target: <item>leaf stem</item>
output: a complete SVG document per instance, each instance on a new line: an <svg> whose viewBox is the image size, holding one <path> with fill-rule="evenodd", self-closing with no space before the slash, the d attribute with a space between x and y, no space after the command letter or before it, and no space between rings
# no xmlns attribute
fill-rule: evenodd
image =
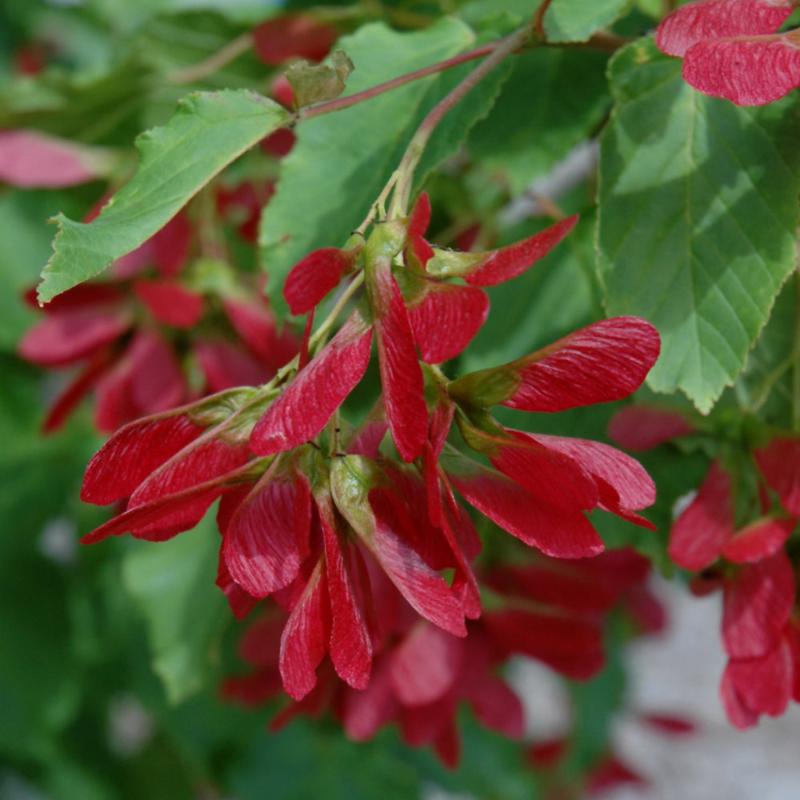
<svg viewBox="0 0 800 800"><path fill-rule="evenodd" d="M405 215L413 182L413 175L426 146L437 127L446 115L484 78L510 55L521 47L531 35L531 25L527 25L510 35L495 42L491 54L428 112L412 138L401 160L397 170L399 177L393 196L389 216Z"/></svg>
<svg viewBox="0 0 800 800"><path fill-rule="evenodd" d="M394 187L399 177L399 173L396 169L392 174L376 200L371 206L369 212L363 221L354 232L355 234L364 235L368 227L376 217L385 217L385 204L390 192Z"/></svg>
<svg viewBox="0 0 800 800"><path fill-rule="evenodd" d="M364 274L363 271L357 274L342 293L325 319L314 333L309 340L309 351L315 348L323 339L345 306L358 290L364 282Z"/></svg>
<svg viewBox="0 0 800 800"><path fill-rule="evenodd" d="M324 102L301 109L297 114L297 120L303 120L342 110L375 97L411 82L430 76L467 62L481 58L491 54L497 46L498 42L493 42L428 66L402 75L351 95Z"/></svg>
<svg viewBox="0 0 800 800"><path fill-rule="evenodd" d="M218 51L202 61L192 65L175 70L167 76L167 81L173 84L180 85L194 83L220 70L253 47L253 38L251 33L247 32L232 40Z"/></svg>

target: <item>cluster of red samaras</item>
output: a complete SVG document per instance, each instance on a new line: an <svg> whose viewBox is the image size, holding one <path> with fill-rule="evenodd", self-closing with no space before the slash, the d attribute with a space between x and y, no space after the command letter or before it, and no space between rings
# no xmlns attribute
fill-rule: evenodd
<svg viewBox="0 0 800 800"><path fill-rule="evenodd" d="M125 510L84 538L87 543L126 533L158 542L195 526L216 499L221 540L218 581L238 617L269 596L283 609L260 628L271 643L266 685L281 683L292 699L312 706L330 697L339 677L345 728L364 737L389 719L408 720L408 740L434 744L449 761L454 757L453 730L440 712L464 698L490 718L493 702L516 703L490 670L510 651L532 654L569 675L586 677L600 667L602 656L597 615L644 578L645 564L634 556L611 554L591 566L540 567L500 570L485 576L485 585L505 601L481 620L481 595L472 564L482 544L458 495L509 533L551 558L579 559L600 554L604 544L585 514L599 508L647 527L651 524L637 513L654 501L654 484L639 463L611 446L584 440L531 434L502 427L488 413L493 405L546 413L620 399L638 388L659 353L659 335L649 323L634 317L608 319L584 328L531 355L450 381L435 364L460 354L485 320L489 302L482 288L518 276L556 245L576 223L572 217L516 244L492 252L470 253L436 249L424 239L430 208L424 195L408 219L374 225L368 238L355 237L347 248L316 250L295 266L284 287L292 311L307 313L344 280L364 280L366 291L334 337L324 346L306 333L299 358L270 385L232 389L177 409L141 419L118 430L87 466L82 499L97 504L124 503ZM338 415L341 405L364 378L375 341L382 393L372 412L354 430ZM396 688L419 651L418 636L442 653L425 668L442 672L437 683ZM603 584L606 600L586 599L586 584ZM471 458L456 444L455 426L464 443L492 465ZM556 586L547 598L535 596L546 589L548 569ZM517 728L514 715L503 724ZM256 678L254 691L266 691Z"/></svg>
<svg viewBox="0 0 800 800"><path fill-rule="evenodd" d="M420 618L381 571L366 567L376 602L370 624L373 659L372 676L361 691L340 678L331 662L321 666L315 687L299 700L290 702L271 721L275 731L300 714L315 717L330 711L340 721L348 737L359 742L370 738L383 726L396 723L409 746L432 746L446 765L456 765L459 756L458 707L465 701L484 725L511 738L521 738L524 732L523 707L517 695L497 671L514 654L537 659L569 678L587 679L603 667L603 622L613 610L624 612L641 633L659 632L663 624L663 610L645 587L650 568L648 561L631 550L609 552L592 559L566 562L539 556L522 565L497 566L481 577L494 595L497 606L468 624L466 637L455 636ZM240 656L254 668L250 674L229 678L223 686L223 696L248 705L258 705L281 695L284 645L282 641L291 610L291 595L281 591L247 631L240 644ZM335 623L333 607L321 606L320 637Z"/></svg>
<svg viewBox="0 0 800 800"><path fill-rule="evenodd" d="M44 318L24 335L17 350L28 361L50 369L78 369L54 401L44 423L45 431L57 430L84 396L95 393L95 425L107 433L136 418L173 408L201 396L235 386L261 384L298 351L295 336L278 330L272 313L256 287L218 263L214 269L225 269L224 289L202 289L202 277L187 270L198 234L187 213L182 213L138 249L118 260L112 268L112 280L82 284L63 294L43 308ZM241 235L248 236L262 204L254 187L250 183L217 191L218 214L235 222ZM25 297L31 306L38 309L33 289Z"/></svg>
<svg viewBox="0 0 800 800"><path fill-rule="evenodd" d="M690 85L707 94L728 99L739 105L762 105L779 99L800 85L800 30L778 32L796 8L796 0L700 0L680 7L661 22L656 35L657 46L668 55L683 57L683 77Z"/></svg>
<svg viewBox="0 0 800 800"><path fill-rule="evenodd" d="M761 446L728 458L715 460L697 494L677 518L670 534L669 555L680 566L697 573L692 588L701 595L721 588L724 599L721 637L729 659L721 684L722 699L731 722L741 729L756 724L761 714L776 716L783 713L792 699L800 703L800 606L797 595L796 551L791 560L788 551L794 546L790 540L800 516L800 437L796 435L775 435ZM692 434L692 428L684 419L671 412L635 407L622 411L612 423L611 436L631 450L646 449L673 438Z"/></svg>
<svg viewBox="0 0 800 800"><path fill-rule="evenodd" d="M18 348L22 358L48 369L78 369L53 403L43 427L47 432L58 429L86 394L95 392L95 424L102 432L111 432L126 422L184 404L192 399L236 386L262 384L298 351L295 336L279 331L259 288L230 273L218 285L225 285L224 292L194 288L198 281L186 274L200 233L184 211L138 249L119 260L112 269L112 280L81 285L58 297L44 308L45 318L25 335ZM19 188L66 187L105 178L107 167L97 151L32 130L0 130L0 181ZM318 61L326 56L338 35L336 28L296 13L270 19L253 30L255 52L267 64L275 67L295 57ZM255 244L261 211L273 192L273 185L244 182L232 187L216 187L218 223L234 225L241 239ZM261 150L274 157L284 157L294 145L294 132L282 128L261 141ZM273 82L272 95L287 108L293 104L290 84L281 75ZM38 310L34 291L27 293L25 301ZM87 222L100 212L100 204L87 215Z"/></svg>

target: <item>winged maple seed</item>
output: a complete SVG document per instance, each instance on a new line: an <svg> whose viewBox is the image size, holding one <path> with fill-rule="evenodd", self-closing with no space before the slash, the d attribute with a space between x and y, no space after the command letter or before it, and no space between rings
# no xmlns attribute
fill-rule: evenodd
<svg viewBox="0 0 800 800"><path fill-rule="evenodd" d="M368 620L374 659L373 674L365 690L357 690L329 665L322 666L316 686L307 694L288 703L271 721L273 731L299 715L316 716L331 709L350 738L360 742L371 738L384 726L397 722L404 740L411 746L431 746L447 766L456 766L461 751L456 717L460 703L467 703L482 724L514 739L523 736L523 707L515 691L495 673L510 657L521 654L538 660L565 676L584 680L598 673L605 663L602 629L609 614L624 609L641 632L654 632L663 624L660 607L645 587L650 568L647 560L630 550L618 550L590 560L566 563L540 556L528 564L495 568L482 576L498 605L480 620L467 623L468 637L457 637L419 618L382 571L368 569L365 576L379 600ZM246 705L257 706L280 695L285 663L281 657L293 601L290 594L279 592L248 630L240 644L240 655L253 671L226 679L222 695ZM332 601L314 621L322 640L334 640L338 612ZM646 604L656 612L640 613Z"/></svg>
<svg viewBox="0 0 800 800"><path fill-rule="evenodd" d="M722 700L731 723L743 729L756 724L762 714L777 716L783 714L792 698L800 703L800 626L797 621L796 570L788 555L789 540L800 518L800 438L792 434L770 432L767 439L737 452L721 451L696 494L674 522L670 536L669 555L677 565L697 573L693 585L698 594L721 589L723 596L722 640L729 659L721 684ZM609 427L613 438L632 449L647 449L668 441L698 433L696 427L682 415L660 409L632 406L620 412Z"/></svg>
<svg viewBox="0 0 800 800"><path fill-rule="evenodd" d="M103 504L124 501L126 510L84 538L89 542L124 533L159 541L194 527L217 498L221 545L218 581L237 616L244 616L258 601L272 596L285 611L276 665L286 692L298 702L317 691L320 665L355 690L380 693L388 657L374 621L394 605L445 653L462 653L461 638L477 628L507 643L520 625L531 631L519 646L570 674L591 675L602 661L597 627L559 612L553 619L513 610L511 600L476 628L482 597L472 563L482 548L471 518L455 494L517 538L549 556L573 559L600 554L604 544L585 514L598 508L650 527L637 513L655 500L653 482L637 462L614 448L591 441L530 434L503 428L489 416L493 405L550 412L619 399L636 390L659 355L656 329L639 318L623 317L596 323L518 361L449 381L435 362L462 352L487 316L488 298L480 287L510 279L527 270L562 240L577 221L573 217L515 245L490 252L466 253L436 249L424 240L431 207L424 194L408 218L375 223L367 236L357 235L343 248L316 251L299 262L286 280L285 295L292 311L311 314L330 292L349 280L328 321L365 285L340 330L325 344L328 320L302 344L308 359L296 359L260 388L233 388L195 403L133 422L115 433L88 465L82 499ZM374 339L382 392L371 415L355 429L346 424L340 410L369 367ZM504 693L495 682L459 684L446 695L449 706L460 696L485 704L482 692ZM377 701L383 710L418 705L405 690ZM421 736L452 756L453 735L450 729ZM345 726L364 735L373 730L355 710ZM548 649L547 642L563 634L578 650ZM490 461L491 467L464 454L464 446Z"/></svg>
<svg viewBox="0 0 800 800"><path fill-rule="evenodd" d="M681 7L664 19L657 30L656 41L662 52L683 58L683 77L693 87L707 94L728 99L740 106L762 105L779 99L800 85L800 32L796 30L778 32L797 6L795 0L701 0Z"/></svg>
<svg viewBox="0 0 800 800"><path fill-rule="evenodd" d="M79 368L55 400L43 425L47 433L60 428L85 395L95 393L95 425L102 432L112 432L127 422L183 404L194 398L236 386L261 384L297 352L299 342L291 332L280 330L267 304L247 281L237 277L224 263L215 263L216 281L211 286L190 262L197 244L199 231L185 211L135 251L115 262L111 280L77 285L40 310L33 289L25 295L28 305L44 313L44 318L24 335L18 349L24 359L49 369ZM219 217L235 221L238 235L251 242L262 202L270 190L259 191L251 184L240 184L230 189L220 186L215 194ZM99 213L100 203L87 216L87 220ZM203 377L192 379L192 371L199 371Z"/></svg>

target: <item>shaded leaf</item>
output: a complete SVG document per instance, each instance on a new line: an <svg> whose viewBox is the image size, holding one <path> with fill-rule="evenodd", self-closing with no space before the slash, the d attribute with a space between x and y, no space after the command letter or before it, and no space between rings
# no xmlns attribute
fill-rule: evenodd
<svg viewBox="0 0 800 800"><path fill-rule="evenodd" d="M203 688L210 677L217 655L215 650L227 612L224 595L214 586L218 541L213 515L209 514L196 530L159 545L136 543L124 557L122 570L124 584L137 604L146 623L153 667L163 682L169 701L178 703Z"/></svg>
<svg viewBox="0 0 800 800"><path fill-rule="evenodd" d="M575 2L575 0L553 0L544 17L544 25L547 42L563 42L586 41L595 32L611 24L623 14L631 4L631 0L594 0L590 2Z"/></svg>
<svg viewBox="0 0 800 800"><path fill-rule="evenodd" d="M296 106L301 108L316 103L334 99L344 92L347 79L355 66L344 51L338 50L331 55L330 64L313 65L304 60L292 64L286 72L286 77L291 87L293 94L293 101Z"/></svg>
<svg viewBox="0 0 800 800"><path fill-rule="evenodd" d="M703 414L709 411L725 386L730 385L744 366L746 356L767 319L779 289L794 268L798 180L798 152L785 136L786 126L795 127L796 107L782 104L755 111L700 96L682 81L679 62L660 55L651 41L639 41L617 53L609 69L617 105L602 142L599 234L600 266L609 314L636 313L652 321L662 334L663 353L647 381L658 392L684 391Z"/></svg>
<svg viewBox="0 0 800 800"><path fill-rule="evenodd" d="M54 243L54 252L43 272L39 293L39 301L46 302L67 289L100 273L116 259L134 250L159 230L207 183L223 168L266 135L286 123L288 113L272 101L247 90L192 94L182 100L174 117L163 127L154 129L140 136L137 142L142 158L137 174L104 208L100 215L90 223L75 222L59 214L55 219L60 228Z"/></svg>

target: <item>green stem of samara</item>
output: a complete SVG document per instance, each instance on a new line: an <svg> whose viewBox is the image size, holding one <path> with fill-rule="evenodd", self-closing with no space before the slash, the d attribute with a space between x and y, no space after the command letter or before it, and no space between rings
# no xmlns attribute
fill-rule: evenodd
<svg viewBox="0 0 800 800"><path fill-rule="evenodd" d="M343 309L350 300L364 283L364 275L363 271L357 274L338 299L333 307L327 316L309 340L309 351L311 351L319 344L332 326Z"/></svg>
<svg viewBox="0 0 800 800"><path fill-rule="evenodd" d="M320 103L304 108L297 112L297 120L303 120L342 110L368 100L411 82L433 75L472 60L479 59L492 53L497 45L497 41L482 46L450 58L402 75L353 94Z"/></svg>

